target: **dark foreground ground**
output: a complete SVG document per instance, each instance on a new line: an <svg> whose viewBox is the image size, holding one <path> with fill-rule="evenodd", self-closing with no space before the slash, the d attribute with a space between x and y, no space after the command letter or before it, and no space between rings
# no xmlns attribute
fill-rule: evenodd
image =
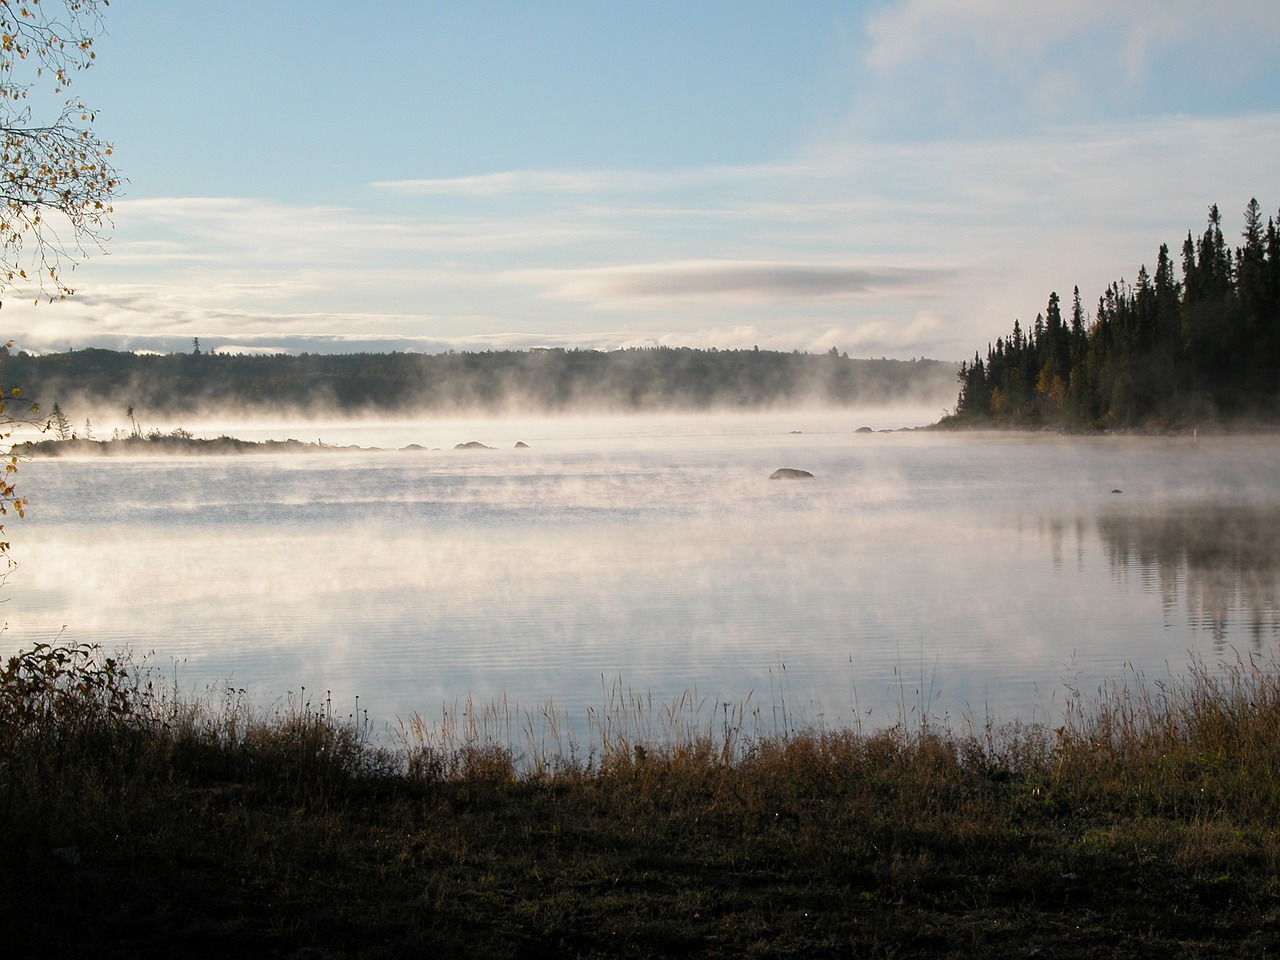
<svg viewBox="0 0 1280 960"><path fill-rule="evenodd" d="M260 716L228 690L221 702L176 703L91 648L43 648L11 661L0 679L1 921L7 957L424 957L1266 957L1280 953L1280 683L1271 664L1197 673L1154 691L1118 690L1076 710L1059 730L1010 726L961 733L929 729L745 735L743 723L706 724L704 736L673 729L663 742L638 742L615 717L581 754L519 751L465 726L411 729L393 751L371 747L357 721L300 703Z"/></svg>

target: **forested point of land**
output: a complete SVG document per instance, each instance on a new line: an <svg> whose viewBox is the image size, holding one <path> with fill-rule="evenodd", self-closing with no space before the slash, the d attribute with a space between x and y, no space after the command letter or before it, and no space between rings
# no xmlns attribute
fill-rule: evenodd
<svg viewBox="0 0 1280 960"><path fill-rule="evenodd" d="M1243 244L1232 251L1224 239L1218 206L1211 206L1206 229L1199 238L1188 232L1182 248L1180 280L1166 243L1159 248L1154 276L1142 265L1135 284L1115 281L1103 293L1091 318L1086 313L1076 286L1069 318L1064 318L1058 293L1050 294L1046 311L1026 330L1015 320L1012 333L989 346L985 360L977 354L960 368L960 394L954 413L943 420L942 426L1059 426L1067 428L1165 428L1213 422L1248 421L1273 425L1280 416L1280 234L1275 217L1264 221L1256 198L1244 210Z"/></svg>
<svg viewBox="0 0 1280 960"><path fill-rule="evenodd" d="M48 413L56 402L66 426L106 410L150 420L210 409L260 414L327 411L356 414L399 414L429 412L616 412L706 410L818 404L844 406L912 402L951 405L957 364L933 360L851 359L833 349L825 354L655 347L605 351L561 349L434 354L238 355L198 352L185 354L145 355L94 348L44 355L12 353L2 359L5 379Z"/></svg>

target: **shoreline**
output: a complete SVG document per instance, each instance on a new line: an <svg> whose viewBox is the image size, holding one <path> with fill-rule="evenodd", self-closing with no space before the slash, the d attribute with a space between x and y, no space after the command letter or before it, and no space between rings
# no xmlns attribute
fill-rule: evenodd
<svg viewBox="0 0 1280 960"><path fill-rule="evenodd" d="M1035 434L1052 433L1067 436L1137 436L1168 437L1280 435L1280 419L1249 417L1214 419L1199 421L1172 420L1167 422L1151 421L1146 423L1120 426L1091 425L1008 417L958 417L950 415L919 429L927 431L950 432L990 432Z"/></svg>
<svg viewBox="0 0 1280 960"><path fill-rule="evenodd" d="M175 699L127 661L106 659L96 647L40 647L9 660L0 680L0 801L13 842L0 850L14 883L6 900L10 941L29 955L135 957L242 955L306 958L445 956L549 957L940 956L959 952L996 958L1194 955L1209 958L1268 955L1280 944L1280 838L1270 826L1280 806L1280 684L1274 660L1237 662L1222 677L1202 665L1158 688L1113 687L1075 703L1062 727L992 723L972 731L903 724L888 730L804 729L744 740L744 715L728 713L654 743L632 705L608 715L585 753L527 753L499 739L471 712L408 724L397 753L370 745L363 719L299 697L264 713L233 690L194 702Z"/></svg>
<svg viewBox="0 0 1280 960"><path fill-rule="evenodd" d="M99 440L76 438L63 440L53 439L14 444L11 453L22 456L55 457L83 455L104 457L135 455L244 455L290 453L321 453L404 452L424 451L428 448L413 444L398 448L365 447L353 444L339 445L290 439L282 440L249 441L227 436L210 439L168 434L156 436L137 436Z"/></svg>
<svg viewBox="0 0 1280 960"><path fill-rule="evenodd" d="M320 441L301 441L296 439L252 441L224 435L213 439L185 436L180 433L95 440L79 438L16 442L9 449L9 456L52 457L82 456L95 457L192 455L202 456L334 453L406 453L439 452L445 449L412 443L397 447L364 446L359 444L331 444ZM948 423L945 419L928 425L874 430L864 427L857 433L883 433L993 434L1007 436L1089 438L1171 438L1280 437L1280 424L1256 422L1217 422L1192 426L1103 428L1076 428L1059 425L1035 425L993 421ZM476 441L466 441L452 446L454 450L499 449ZM517 442L516 449L525 449L529 445Z"/></svg>

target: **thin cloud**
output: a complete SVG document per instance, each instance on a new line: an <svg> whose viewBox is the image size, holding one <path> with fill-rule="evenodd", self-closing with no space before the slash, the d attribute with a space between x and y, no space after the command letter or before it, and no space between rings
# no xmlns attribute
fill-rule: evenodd
<svg viewBox="0 0 1280 960"><path fill-rule="evenodd" d="M497 253L602 241L616 237L616 230L600 223L517 213L501 217L468 215L445 217L391 214L378 210L319 205L294 205L244 198L155 198L120 203L115 213L119 243L112 247L117 260L140 263L183 262L205 264L218 260L228 263L352 263L354 258L374 253L388 259L412 253ZM167 240L141 239L158 228L175 236Z"/></svg>
<svg viewBox="0 0 1280 960"><path fill-rule="evenodd" d="M433 178L378 181L371 184L373 188L402 195L427 196L497 197L518 193L592 193L616 188L620 175L600 172L509 171L496 173L450 178Z"/></svg>
<svg viewBox="0 0 1280 960"><path fill-rule="evenodd" d="M540 270L518 271L507 274L508 279L543 287L548 295L559 299L594 301L659 300L671 301L702 300L760 301L863 298L890 291L924 287L948 277L948 271L926 269L836 264L700 261L574 270Z"/></svg>
<svg viewBox="0 0 1280 960"><path fill-rule="evenodd" d="M507 197L520 194L589 195L604 193L662 192L721 183L727 184L795 175L791 164L760 164L736 166L712 166L701 168L663 171L611 170L556 171L550 170L515 170L459 177L387 180L372 182L371 188L406 196Z"/></svg>
<svg viewBox="0 0 1280 960"><path fill-rule="evenodd" d="M1071 122L1121 114L1146 115L1187 108L1187 101L1213 100L1219 92L1266 81L1280 48L1280 23L1274 0L1238 0L1224 5L1196 0L1077 0L1073 3L994 0L901 0L870 17L865 24L869 47L860 63L864 81L856 113L861 122L900 126L903 120L943 134L980 127Z"/></svg>

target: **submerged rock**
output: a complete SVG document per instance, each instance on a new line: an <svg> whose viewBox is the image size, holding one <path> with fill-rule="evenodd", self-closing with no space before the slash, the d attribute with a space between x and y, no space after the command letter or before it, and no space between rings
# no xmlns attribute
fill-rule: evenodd
<svg viewBox="0 0 1280 960"><path fill-rule="evenodd" d="M804 470L793 468L779 468L772 473L769 478L770 480L791 479L798 479L813 478L813 474Z"/></svg>

